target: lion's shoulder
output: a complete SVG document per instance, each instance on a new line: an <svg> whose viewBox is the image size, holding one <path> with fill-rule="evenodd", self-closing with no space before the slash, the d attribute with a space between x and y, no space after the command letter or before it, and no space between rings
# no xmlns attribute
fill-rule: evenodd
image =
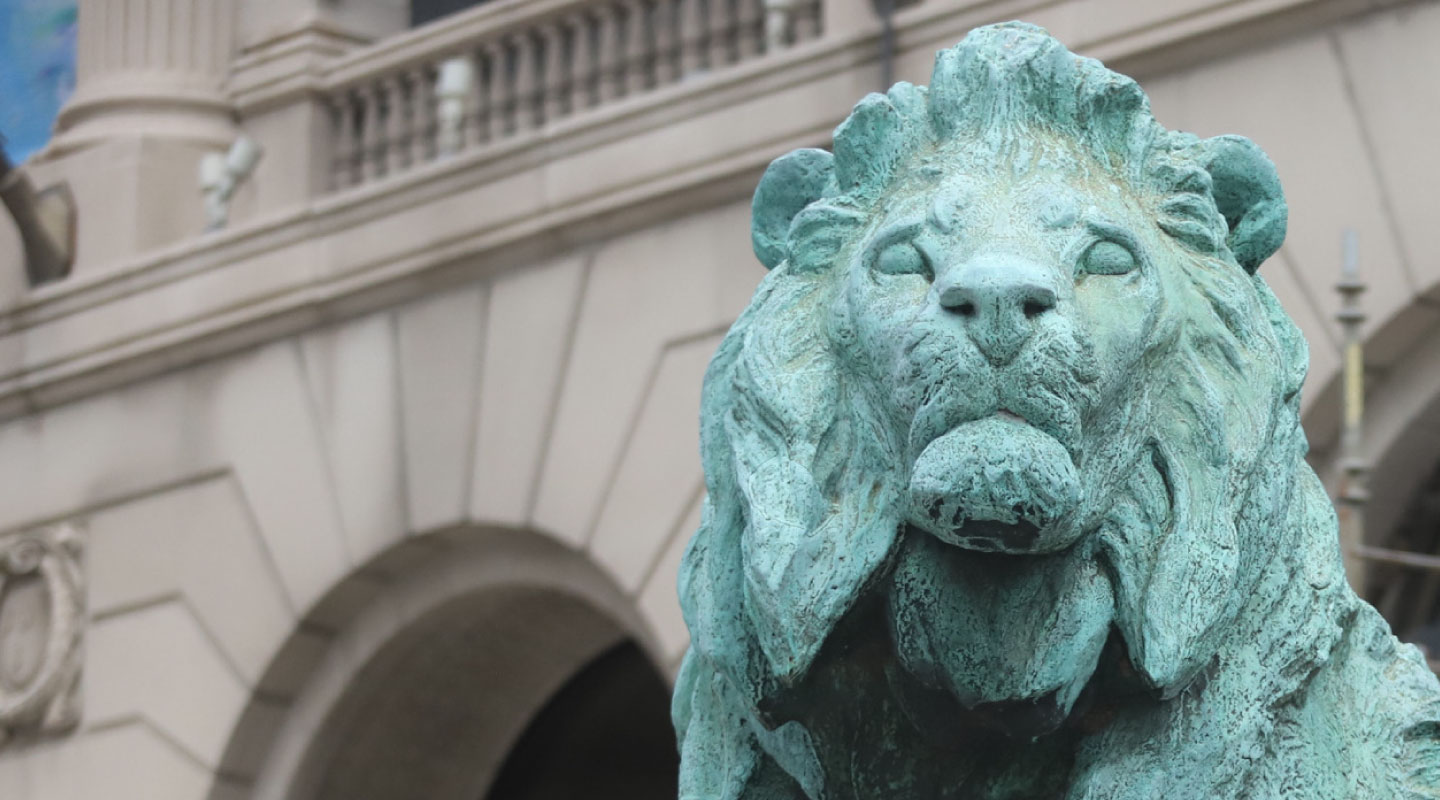
<svg viewBox="0 0 1440 800"><path fill-rule="evenodd" d="M1324 767L1331 779L1322 796L1341 798L1433 798L1440 800L1440 683L1416 648L1396 640L1382 616L1367 604L1360 603L1346 626L1346 634L1327 665L1319 671L1291 722L1288 739L1302 744L1295 751L1296 760Z"/></svg>

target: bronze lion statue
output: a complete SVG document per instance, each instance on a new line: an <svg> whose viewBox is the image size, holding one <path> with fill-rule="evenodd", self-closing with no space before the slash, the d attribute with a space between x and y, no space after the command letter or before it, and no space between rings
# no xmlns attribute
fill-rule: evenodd
<svg viewBox="0 0 1440 800"><path fill-rule="evenodd" d="M1305 456L1298 397L1307 369L1306 343L1256 270L1283 240L1287 212L1273 164L1243 137L1196 138L1158 125L1138 84L1066 49L1041 29L1015 22L979 29L938 57L929 89L904 83L863 99L835 132L833 153L802 149L772 163L754 195L753 244L770 272L715 354L704 383L701 442L708 494L702 522L682 562L679 593L693 641L677 682L673 713L682 746L682 800L789 798L814 800L1440 798L1440 686L1425 664L1345 582L1331 507Z"/></svg>

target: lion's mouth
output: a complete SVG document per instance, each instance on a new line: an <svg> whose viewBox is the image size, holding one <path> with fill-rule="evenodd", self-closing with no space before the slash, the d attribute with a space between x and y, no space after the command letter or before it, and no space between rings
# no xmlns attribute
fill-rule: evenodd
<svg viewBox="0 0 1440 800"><path fill-rule="evenodd" d="M1079 504L1081 490L1078 473L1068 450L1061 443L1012 412L1002 411L985 418L962 424L926 445L915 461L908 489L908 518L910 523L952 545L980 551L1019 553L1051 552L1067 546L1074 538L1064 520Z"/></svg>
<svg viewBox="0 0 1440 800"><path fill-rule="evenodd" d="M1041 533L1039 526L1024 518L1012 524L994 520L970 519L951 531L945 538L962 547L983 552L1034 552Z"/></svg>

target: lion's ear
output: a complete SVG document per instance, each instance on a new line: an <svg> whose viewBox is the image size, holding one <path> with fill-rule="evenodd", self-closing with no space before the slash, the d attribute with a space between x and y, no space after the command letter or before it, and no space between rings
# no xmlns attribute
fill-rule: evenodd
<svg viewBox="0 0 1440 800"><path fill-rule="evenodd" d="M1214 137L1202 142L1204 165L1211 177L1214 203L1228 225L1227 243L1237 262L1250 274L1254 274L1262 262L1279 249L1286 232L1288 212L1276 168L1260 147L1245 137L1227 135Z"/></svg>
<svg viewBox="0 0 1440 800"><path fill-rule="evenodd" d="M799 149L771 162L759 183L752 199L752 245L757 257L767 269L773 269L788 257L787 237L793 220L799 212L821 197L834 174L834 159L830 152L817 149Z"/></svg>

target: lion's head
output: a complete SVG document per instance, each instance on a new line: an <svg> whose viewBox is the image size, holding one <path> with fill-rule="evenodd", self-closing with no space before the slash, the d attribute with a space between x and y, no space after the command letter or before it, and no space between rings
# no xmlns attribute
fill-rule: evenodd
<svg viewBox="0 0 1440 800"><path fill-rule="evenodd" d="M754 249L771 271L719 349L707 373L702 412L702 455L709 489L705 517L682 567L681 594L695 648L764 716L765 698L802 680L834 627L861 598L884 593L898 661L921 683L971 706L1043 699L1063 718L1092 674L1114 632L1140 682L1163 698L1177 694L1212 659L1229 624L1277 551L1298 546L1285 531L1294 496L1319 493L1312 478L1297 489L1305 445L1297 410L1307 359L1304 341L1256 271L1283 239L1286 213L1274 167L1256 146L1239 136L1203 140L1159 126L1136 83L1070 51L1036 27L1013 23L978 30L938 57L930 89L903 83L863 99L834 133L834 153L802 149L772 163L754 197ZM1327 555L1316 568L1333 581L1339 561Z"/></svg>

